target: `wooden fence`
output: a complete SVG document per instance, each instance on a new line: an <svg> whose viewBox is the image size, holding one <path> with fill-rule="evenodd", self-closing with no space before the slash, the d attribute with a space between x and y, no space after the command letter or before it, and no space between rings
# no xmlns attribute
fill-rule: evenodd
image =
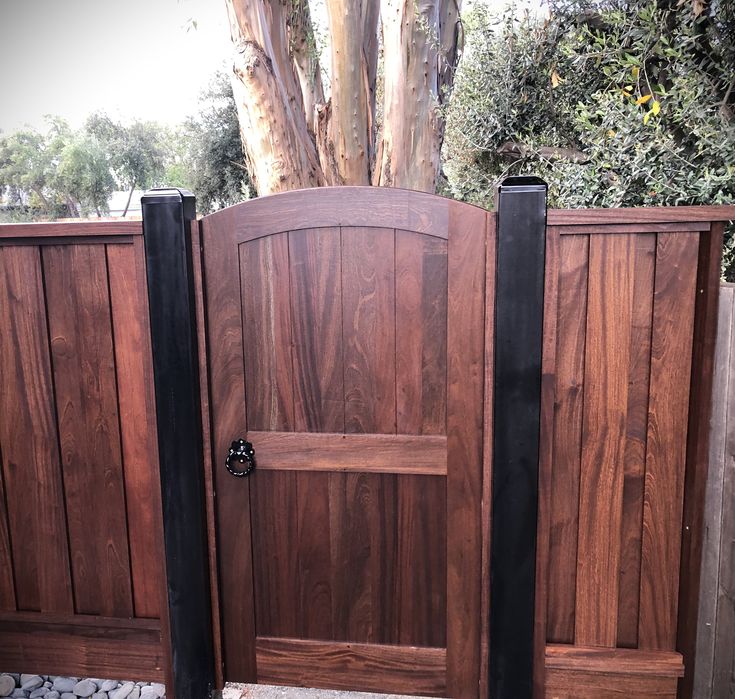
<svg viewBox="0 0 735 699"><path fill-rule="evenodd" d="M632 697L673 696L686 669L681 696L691 696L709 418L722 223L733 209L710 208L550 211L547 257L536 628L538 697L590 697L622 692ZM169 664L155 420L141 223L0 225L0 669L162 680Z"/></svg>
<svg viewBox="0 0 735 699"><path fill-rule="evenodd" d="M710 446L709 473L706 496L701 589L697 644L697 661L695 675L695 696L703 699L734 696L735 692L735 284L722 284L720 292L719 320L715 360L712 423Z"/></svg>
<svg viewBox="0 0 735 699"><path fill-rule="evenodd" d="M5 670L163 680L165 673L164 575L161 542L161 512L141 222L88 222L0 226L0 528L0 666Z"/></svg>

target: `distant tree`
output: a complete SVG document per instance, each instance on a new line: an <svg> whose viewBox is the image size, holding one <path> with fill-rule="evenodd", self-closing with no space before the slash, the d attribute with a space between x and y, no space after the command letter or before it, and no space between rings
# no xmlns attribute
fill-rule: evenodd
<svg viewBox="0 0 735 699"><path fill-rule="evenodd" d="M735 202L735 4L730 0L695 0L690 4L671 0L551 0L551 15L547 20L520 15L512 8L499 18L480 0L465 20L467 47L455 80L453 97L447 116L444 164L452 196L491 206L496 181L507 174L536 173L550 182L550 204L564 207L711 204ZM725 275L735 280L735 240L730 227L725 252Z"/></svg>
<svg viewBox="0 0 735 699"><path fill-rule="evenodd" d="M85 125L85 131L94 136L103 146L109 154L111 167L120 186L130 191L122 216L126 216L135 188L146 188L162 182L165 171L165 156L163 148L161 127L153 122L134 121L129 126L114 121L104 113L97 113L89 117Z"/></svg>
<svg viewBox="0 0 735 699"><path fill-rule="evenodd" d="M187 153L184 157L184 166L192 191L196 194L198 207L203 213L228 206L256 195L248 170L245 165L236 107L230 79L224 72L217 72L213 78L210 87L203 92L199 100L200 110L198 114L186 120L181 130Z"/></svg>
<svg viewBox="0 0 735 699"><path fill-rule="evenodd" d="M108 204L109 198L115 187L115 182L110 170L109 157L97 139L87 134L78 134L61 149L56 177L57 189L66 193L69 199L78 201L82 214L88 209L94 210L98 217L109 212Z"/></svg>

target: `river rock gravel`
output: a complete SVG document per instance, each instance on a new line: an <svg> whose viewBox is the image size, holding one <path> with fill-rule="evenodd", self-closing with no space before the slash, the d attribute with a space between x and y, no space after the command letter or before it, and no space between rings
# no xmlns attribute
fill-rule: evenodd
<svg viewBox="0 0 735 699"><path fill-rule="evenodd" d="M53 676L34 674L0 673L0 698L9 697L15 699L165 699L165 688L163 684L157 683L137 682L130 680L109 680L105 679Z"/></svg>

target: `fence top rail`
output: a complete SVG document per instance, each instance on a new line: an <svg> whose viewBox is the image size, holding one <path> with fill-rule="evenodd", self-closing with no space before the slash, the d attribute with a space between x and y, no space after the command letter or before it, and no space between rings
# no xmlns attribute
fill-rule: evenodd
<svg viewBox="0 0 735 699"><path fill-rule="evenodd" d="M548 225L558 226L579 225L596 225L658 223L675 223L728 221L735 220L735 205L719 205L711 206L638 207L624 208L570 209L548 210Z"/></svg>
<svg viewBox="0 0 735 699"><path fill-rule="evenodd" d="M0 224L0 239L19 238L77 237L98 236L129 236L142 234L142 222L138 220L104 221L92 221L67 221Z"/></svg>

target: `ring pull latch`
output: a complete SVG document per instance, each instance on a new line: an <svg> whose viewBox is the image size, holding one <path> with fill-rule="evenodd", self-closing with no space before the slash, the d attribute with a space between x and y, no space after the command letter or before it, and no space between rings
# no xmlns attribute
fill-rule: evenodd
<svg viewBox="0 0 735 699"><path fill-rule="evenodd" d="M253 445L249 442L243 439L239 439L232 442L231 446L225 461L225 465L228 472L236 477L244 477L249 475L256 467L255 456ZM239 464L245 468L239 468L234 464Z"/></svg>

